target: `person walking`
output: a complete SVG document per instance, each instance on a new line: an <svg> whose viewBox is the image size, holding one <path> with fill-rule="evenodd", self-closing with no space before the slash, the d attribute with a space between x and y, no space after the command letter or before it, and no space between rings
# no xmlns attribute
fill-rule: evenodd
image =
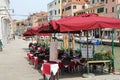
<svg viewBox="0 0 120 80"><path fill-rule="evenodd" d="M1 39L0 42L0 51L4 50L3 49L2 47L3 45Z"/></svg>

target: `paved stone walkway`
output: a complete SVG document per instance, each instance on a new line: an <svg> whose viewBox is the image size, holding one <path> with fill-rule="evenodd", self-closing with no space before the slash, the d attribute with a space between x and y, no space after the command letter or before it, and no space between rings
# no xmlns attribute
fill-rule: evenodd
<svg viewBox="0 0 120 80"><path fill-rule="evenodd" d="M26 43L28 42L18 39L13 41L12 41L4 48L3 52L0 52L0 80L42 80L42 77L38 71L33 68L33 65L30 65L27 60L26 57L26 51L25 53L28 44Z"/></svg>
<svg viewBox="0 0 120 80"><path fill-rule="evenodd" d="M3 50L3 52L0 52L0 80L42 80L43 78L41 74L40 74L38 70L34 69L33 65L30 65L26 58L26 54L28 43L27 41L24 41L20 39L18 39L11 41ZM120 80L120 75L106 75L96 76L89 78L82 78L82 77L78 75L79 76L75 77L74 74L70 74L68 77L63 75L61 75L60 80Z"/></svg>

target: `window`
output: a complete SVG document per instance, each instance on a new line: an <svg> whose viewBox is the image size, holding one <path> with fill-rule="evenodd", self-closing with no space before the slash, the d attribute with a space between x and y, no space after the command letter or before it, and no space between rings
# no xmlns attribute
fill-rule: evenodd
<svg viewBox="0 0 120 80"><path fill-rule="evenodd" d="M60 3L60 0L58 0L58 3Z"/></svg>
<svg viewBox="0 0 120 80"><path fill-rule="evenodd" d="M21 23L21 26L24 26L24 23Z"/></svg>
<svg viewBox="0 0 120 80"><path fill-rule="evenodd" d="M74 4L73 9L76 9L76 5L75 6Z"/></svg>
<svg viewBox="0 0 120 80"><path fill-rule="evenodd" d="M114 12L114 7L112 7L112 12Z"/></svg>
<svg viewBox="0 0 120 80"><path fill-rule="evenodd" d="M106 5L108 2L108 0L106 0Z"/></svg>
<svg viewBox="0 0 120 80"><path fill-rule="evenodd" d="M48 12L51 14L49 15L52 15L52 11Z"/></svg>
<svg viewBox="0 0 120 80"><path fill-rule="evenodd" d="M17 23L17 26L19 26L19 23Z"/></svg>
<svg viewBox="0 0 120 80"><path fill-rule="evenodd" d="M60 14L60 9L58 9L58 13Z"/></svg>
<svg viewBox="0 0 120 80"><path fill-rule="evenodd" d="M64 9L62 9L62 14L64 11Z"/></svg>
<svg viewBox="0 0 120 80"><path fill-rule="evenodd" d="M71 9L71 6L67 6L69 7L65 8L66 11Z"/></svg>
<svg viewBox="0 0 120 80"><path fill-rule="evenodd" d="M96 3L94 2L96 1L92 0L92 4Z"/></svg>
<svg viewBox="0 0 120 80"><path fill-rule="evenodd" d="M99 3L99 0L97 0L97 3Z"/></svg>
<svg viewBox="0 0 120 80"><path fill-rule="evenodd" d="M106 9L106 15L108 12L107 7Z"/></svg>
<svg viewBox="0 0 120 80"><path fill-rule="evenodd" d="M91 12L92 14L92 9Z"/></svg>
<svg viewBox="0 0 120 80"><path fill-rule="evenodd" d="M101 2L104 2L104 0L101 0Z"/></svg>
<svg viewBox="0 0 120 80"><path fill-rule="evenodd" d="M72 0L68 0L68 2L72 2Z"/></svg>
<svg viewBox="0 0 120 80"><path fill-rule="evenodd" d="M97 13L101 13L104 12L104 8L98 8L97 11Z"/></svg>
<svg viewBox="0 0 120 80"><path fill-rule="evenodd" d="M55 11L55 16L56 14L56 9Z"/></svg>
<svg viewBox="0 0 120 80"><path fill-rule="evenodd" d="M62 3L66 2L66 0L62 0Z"/></svg>

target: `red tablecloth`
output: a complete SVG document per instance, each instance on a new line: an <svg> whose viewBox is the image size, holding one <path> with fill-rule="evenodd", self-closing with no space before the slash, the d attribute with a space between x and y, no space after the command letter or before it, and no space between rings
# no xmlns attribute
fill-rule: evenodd
<svg viewBox="0 0 120 80"><path fill-rule="evenodd" d="M42 69L42 74L46 74L50 75L51 73L52 71L54 76L57 72L59 68L58 64L48 63L43 63L42 66L41 71Z"/></svg>
<svg viewBox="0 0 120 80"><path fill-rule="evenodd" d="M44 63L43 66L42 74L50 74L51 70L50 72L50 63Z"/></svg>

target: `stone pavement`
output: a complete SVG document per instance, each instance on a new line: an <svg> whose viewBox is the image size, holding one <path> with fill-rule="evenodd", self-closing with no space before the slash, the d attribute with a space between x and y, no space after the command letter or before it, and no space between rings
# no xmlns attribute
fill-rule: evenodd
<svg viewBox="0 0 120 80"><path fill-rule="evenodd" d="M0 52L0 80L42 80L42 76L41 75L38 71L33 68L33 65L30 65L27 60L26 58L26 54L25 50L26 50L28 44L26 43L28 42L18 39L16 40L11 41L8 45L7 43L7 45L3 50L3 52Z"/></svg>
<svg viewBox="0 0 120 80"><path fill-rule="evenodd" d="M26 50L27 52L28 41L24 41L20 39L17 39L12 41L2 50L4 51L0 52L0 80L43 80L43 78L39 71L35 69L34 70L34 66L29 64L29 63L26 58L26 52L27 54ZM83 77L79 76L79 73L77 77L74 76L74 74L70 74L69 76L63 75L60 76L60 80L120 80L120 75L106 75L96 76L89 78L81 78Z"/></svg>

